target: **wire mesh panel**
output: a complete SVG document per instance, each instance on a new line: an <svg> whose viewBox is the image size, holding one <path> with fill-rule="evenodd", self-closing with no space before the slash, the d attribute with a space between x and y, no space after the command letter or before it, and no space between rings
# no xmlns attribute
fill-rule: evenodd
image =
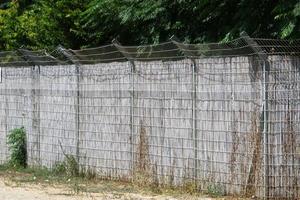
<svg viewBox="0 0 300 200"><path fill-rule="evenodd" d="M231 57L229 58L209 58L196 60L197 72L197 107L196 111L197 115L197 161L197 177L200 181L201 186L205 191L211 187L217 187L222 192L252 194L259 193L260 189L263 185L261 178L261 148L260 116L261 106L260 94L261 92L261 83L257 63L252 57Z"/></svg>
<svg viewBox="0 0 300 200"><path fill-rule="evenodd" d="M182 184L186 181L191 180L193 176L194 160L192 122L192 63L188 60L180 60L182 61L170 62L153 61L151 62L135 62L136 71L134 81L134 93L133 118L134 149L135 155L134 160L136 170L150 170L160 183L170 184L174 185Z"/></svg>
<svg viewBox="0 0 300 200"><path fill-rule="evenodd" d="M268 88L268 125L269 129L268 134L268 141L264 141L268 144L268 173L267 177L269 190L268 197L280 199L284 198L291 199L296 199L300 198L299 190L300 172L300 150L299 146L300 138L300 70L300 62L299 57L291 56L270 56L269 59L270 66Z"/></svg>
<svg viewBox="0 0 300 200"><path fill-rule="evenodd" d="M74 157L83 170L91 170L101 176L109 178L127 179L138 178L141 174L160 184L180 185L195 183L200 190L218 192L218 194L236 194L263 197L270 199L299 199L300 135L300 77L299 41L252 39L248 35L226 43L194 44L185 44L172 40L161 44L125 47L116 42L106 46L81 50L67 50L60 46L50 54L44 51L30 51L22 49L9 52L0 52L0 61L2 69L0 88L0 164L5 162L10 158L6 142L9 131L23 126L27 133L28 161L30 165L39 165L50 167L70 156Z"/></svg>
<svg viewBox="0 0 300 200"><path fill-rule="evenodd" d="M35 83L35 87L37 90L36 99L35 99L38 109L35 117L39 127L38 132L39 130L39 163L44 166L52 167L57 162L65 160L65 154L76 156L76 147L77 139L76 135L77 117L76 109L78 105L77 98L77 92L79 89L77 85L77 79L76 66L72 65L65 65L63 66L41 66L38 79Z"/></svg>
<svg viewBox="0 0 300 200"><path fill-rule="evenodd" d="M23 127L27 130L32 131L32 116L31 118L32 95L33 95L31 90L32 86L32 67L22 67L18 68L12 67L2 68L2 83L0 84L1 96L1 148L1 160L4 161L6 160L2 160L9 157L8 150L6 144L7 139L6 138L10 130L17 128ZM28 158L29 160L34 157L32 149L35 149L37 145L37 141L35 136L31 136L33 137L28 137Z"/></svg>
<svg viewBox="0 0 300 200"><path fill-rule="evenodd" d="M0 108L1 121L0 128L1 126L0 131L0 163L2 164L7 160L6 155L7 157L6 139L7 131L6 124L6 116L7 112L6 108L6 95L3 91L5 89L3 86L2 90L0 97L0 103L1 101Z"/></svg>
<svg viewBox="0 0 300 200"><path fill-rule="evenodd" d="M127 178L131 176L132 163L131 138L130 120L131 92L131 68L128 62L115 62L107 64L85 65L81 67L80 89L79 130L79 146L80 164L86 166L101 175L114 178Z"/></svg>

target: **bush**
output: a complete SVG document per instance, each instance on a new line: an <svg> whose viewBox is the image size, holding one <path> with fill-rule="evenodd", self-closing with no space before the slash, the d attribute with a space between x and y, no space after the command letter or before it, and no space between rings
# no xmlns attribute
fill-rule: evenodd
<svg viewBox="0 0 300 200"><path fill-rule="evenodd" d="M79 175L79 165L75 157L71 155L69 155L66 157L65 164L65 168L67 176L72 177L78 177Z"/></svg>
<svg viewBox="0 0 300 200"><path fill-rule="evenodd" d="M9 145L9 149L11 152L11 154L9 164L14 167L17 168L21 168L19 167L26 168L27 166L27 157L26 138L26 132L23 126L20 128L16 128L10 131L10 135L9 133L8 138L7 144Z"/></svg>
<svg viewBox="0 0 300 200"><path fill-rule="evenodd" d="M209 186L208 184L207 190L208 194L213 197L216 197L225 196L225 191L224 187L220 186L222 185L211 184Z"/></svg>
<svg viewBox="0 0 300 200"><path fill-rule="evenodd" d="M52 170L52 172L56 175L62 175L66 174L66 167L64 162L56 162Z"/></svg>

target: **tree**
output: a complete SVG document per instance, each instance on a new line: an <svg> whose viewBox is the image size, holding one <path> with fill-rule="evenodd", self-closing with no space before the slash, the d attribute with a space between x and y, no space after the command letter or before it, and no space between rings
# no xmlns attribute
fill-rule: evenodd
<svg viewBox="0 0 300 200"><path fill-rule="evenodd" d="M18 28L16 20L18 15L18 12L19 4L15 2L16 3L4 4L7 6L6 9L0 9L0 49L4 49L5 50L9 49L13 49L17 47L19 42L18 39Z"/></svg>
<svg viewBox="0 0 300 200"><path fill-rule="evenodd" d="M281 0L275 7L274 9L275 17L274 17L276 22L278 26L278 31L276 35L277 36L283 38L299 38L300 34L300 2L297 0L291 0L287 1Z"/></svg>
<svg viewBox="0 0 300 200"><path fill-rule="evenodd" d="M59 44L65 45L66 47L79 48L83 42L79 34L80 27L77 19L84 8L83 0L60 0L56 1L52 0L48 1L44 0L39 0L32 4L25 4L23 1L22 8L18 1L16 1L9 3L7 9L0 9L0 38L1 44L0 48L6 50L19 48L21 46L31 49L53 48Z"/></svg>
<svg viewBox="0 0 300 200"><path fill-rule="evenodd" d="M75 48L94 46L110 43L113 38L117 38L122 44L130 45L156 43L168 40L172 35L176 35L180 40L194 43L198 42L225 41L238 37L243 30L253 37L261 37L294 39L300 36L299 24L300 4L299 0L279 0L275 1L265 0L151 0L26 0L15 0L10 2L6 0L0 4L0 49L14 49L22 46L33 49L53 48L60 44L66 47Z"/></svg>

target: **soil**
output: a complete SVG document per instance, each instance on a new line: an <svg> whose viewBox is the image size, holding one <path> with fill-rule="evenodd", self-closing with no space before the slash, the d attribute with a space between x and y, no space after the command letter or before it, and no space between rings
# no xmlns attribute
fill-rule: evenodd
<svg viewBox="0 0 300 200"><path fill-rule="evenodd" d="M34 184L30 183L18 183L2 177L0 177L0 199L3 200L177 200L181 199L208 200L213 199L206 197L197 197L187 196L175 197L159 195L148 195L136 193L125 193L127 192L119 193L118 191L114 191L114 188L111 188L111 191L99 192L100 193L90 192L74 192L74 190L69 188L64 185L47 185L39 183Z"/></svg>

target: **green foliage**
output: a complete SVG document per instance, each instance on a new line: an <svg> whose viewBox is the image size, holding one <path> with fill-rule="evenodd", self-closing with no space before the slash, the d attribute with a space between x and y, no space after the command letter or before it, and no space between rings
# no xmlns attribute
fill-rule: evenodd
<svg viewBox="0 0 300 200"><path fill-rule="evenodd" d="M66 157L64 161L62 162L57 162L54 166L52 170L52 173L56 175L62 175L70 178L73 177L79 177L91 180L96 178L96 174L94 170L91 168L86 169L85 167L80 167L77 161L74 156L70 155L66 155Z"/></svg>
<svg viewBox="0 0 300 200"><path fill-rule="evenodd" d="M243 31L254 37L265 37L295 39L300 37L300 4L298 0L281 0L277 1L259 0L203 0L199 1L187 0L180 0L176 1L170 0L128 0L124 1L114 0L27 0L10 1L5 0L0 6L0 50L8 50L22 47L33 49L53 48L60 44L68 48L76 48L94 46L110 43L113 38L117 38L122 43L126 45L148 43L156 43L168 40L170 36L175 35L181 40L189 42L227 41L238 36Z"/></svg>
<svg viewBox="0 0 300 200"><path fill-rule="evenodd" d="M288 3L285 1L249 0L240 1L236 0L229 0L221 1L217 0L211 1L206 0L200 1L194 1L190 0L184 1L158 0L138 1L92 0L87 9L82 15L83 16L81 22L89 32L96 33L88 35L89 39L99 44L107 42L116 37L122 44L156 43L168 40L169 37L174 34L182 40L190 42L197 42L222 40L227 41L239 36L241 32L245 31L254 37L296 38L300 36L295 27L299 27L298 23L299 7L297 1L293 0ZM280 16L284 16L282 20L279 20Z"/></svg>
<svg viewBox="0 0 300 200"><path fill-rule="evenodd" d="M225 196L225 192L224 188L221 185L211 184L209 186L208 184L207 190L208 194L213 197L216 197Z"/></svg>
<svg viewBox="0 0 300 200"><path fill-rule="evenodd" d="M84 0L56 0L58 1L50 0L38 0L31 4L26 4L26 6L17 1L10 2L6 9L0 9L0 49L5 50L9 50L18 48L21 46L31 49L50 49L56 47L59 43L67 47L78 48L83 42L80 37L80 31L81 27L78 21L79 15L84 8L85 2Z"/></svg>
<svg viewBox="0 0 300 200"><path fill-rule="evenodd" d="M27 156L26 137L26 133L24 128L23 127L21 128L16 128L12 130L8 136L8 141L9 149L11 152L11 157L9 163L12 166L18 168L20 167L25 168L27 167Z"/></svg>
<svg viewBox="0 0 300 200"><path fill-rule="evenodd" d="M57 162L53 168L53 173L59 175L67 175L69 177L78 177L80 173L79 169L79 165L77 161L74 156L70 155L67 155L65 160L62 162Z"/></svg>
<svg viewBox="0 0 300 200"><path fill-rule="evenodd" d="M65 170L67 175L71 177L75 176L75 177L79 176L79 165L77 161L74 156L70 155L69 154L66 158L65 163Z"/></svg>
<svg viewBox="0 0 300 200"><path fill-rule="evenodd" d="M46 4L35 4L29 9L24 11L24 13L17 18L18 22L19 31L18 33L20 37L25 43L26 48L35 49L49 48L54 47L54 44L63 43L63 40L66 39L63 35L63 31L60 29L56 29L58 28L58 24L53 15L55 11L50 7Z"/></svg>
<svg viewBox="0 0 300 200"><path fill-rule="evenodd" d="M281 0L276 6L273 11L275 15L275 20L278 26L278 35L282 38L298 38L300 34L300 6L300 2L297 0L291 0L287 1Z"/></svg>
<svg viewBox="0 0 300 200"><path fill-rule="evenodd" d="M187 181L189 182L185 182L182 188L182 190L189 194L192 194L199 193L199 189L197 185L194 181Z"/></svg>
<svg viewBox="0 0 300 200"><path fill-rule="evenodd" d="M17 47L18 43L18 32L16 24L16 18L18 15L18 11L19 5L16 3L11 3L9 7L9 8L4 10L0 9L0 49L12 49Z"/></svg>
<svg viewBox="0 0 300 200"><path fill-rule="evenodd" d="M62 175L66 174L66 167L64 162L57 162L56 164L55 162L54 168L53 166L52 172L57 175Z"/></svg>

